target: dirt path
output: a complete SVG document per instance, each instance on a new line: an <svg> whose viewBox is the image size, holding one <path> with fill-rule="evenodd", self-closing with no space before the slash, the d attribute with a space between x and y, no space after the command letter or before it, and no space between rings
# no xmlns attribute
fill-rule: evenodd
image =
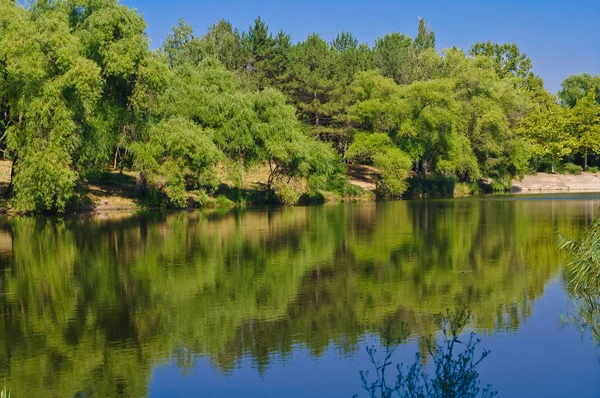
<svg viewBox="0 0 600 398"><path fill-rule="evenodd" d="M368 191L374 191L376 188L376 182L378 177L378 173L377 169L369 166L359 165L350 165L347 170L347 174L349 178L348 182L355 185L359 186L364 189Z"/></svg>

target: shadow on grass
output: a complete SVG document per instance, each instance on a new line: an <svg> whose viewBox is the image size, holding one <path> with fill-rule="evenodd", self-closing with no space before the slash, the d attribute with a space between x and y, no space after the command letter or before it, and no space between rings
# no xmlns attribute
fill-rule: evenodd
<svg viewBox="0 0 600 398"><path fill-rule="evenodd" d="M130 207L132 203L144 205L139 200L135 177L131 175L108 171L88 177L86 181L78 183L75 188L75 194L68 208L72 211L90 211L102 206L114 208L122 208Z"/></svg>
<svg viewBox="0 0 600 398"><path fill-rule="evenodd" d="M249 204L256 205L272 205L277 204L276 199L265 183L255 183L250 187L240 188L221 183L214 193L214 197L223 196L232 202L239 205Z"/></svg>

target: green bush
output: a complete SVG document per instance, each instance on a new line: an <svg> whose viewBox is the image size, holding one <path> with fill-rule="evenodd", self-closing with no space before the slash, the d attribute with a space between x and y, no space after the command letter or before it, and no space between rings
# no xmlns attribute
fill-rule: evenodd
<svg viewBox="0 0 600 398"><path fill-rule="evenodd" d="M600 172L600 168L596 166L591 166L593 167L588 167L588 171L592 173L598 173Z"/></svg>
<svg viewBox="0 0 600 398"><path fill-rule="evenodd" d="M346 181L346 183L343 188L341 192L342 196L347 197L359 197L365 194L365 189L357 185L350 183Z"/></svg>
<svg viewBox="0 0 600 398"><path fill-rule="evenodd" d="M583 169L581 166L571 163L566 163L563 167L563 169L564 173L569 174L578 175L582 173Z"/></svg>
<svg viewBox="0 0 600 398"><path fill-rule="evenodd" d="M477 182L473 182L469 183L464 182L462 183L457 183L454 188L454 196L462 196L475 195L480 193L479 185Z"/></svg>
<svg viewBox="0 0 600 398"><path fill-rule="evenodd" d="M491 190L494 192L502 192L506 191L506 185L501 182L497 181L492 181L491 186Z"/></svg>
<svg viewBox="0 0 600 398"><path fill-rule="evenodd" d="M276 198L279 203L288 206L292 206L297 204L302 194L302 192L295 184L291 183L286 183L282 181L277 181L279 182L274 183L272 187L274 194Z"/></svg>
<svg viewBox="0 0 600 398"><path fill-rule="evenodd" d="M408 186L407 180L410 174L410 170L412 163L408 155L396 148L390 148L384 152L373 157L374 164L380 172L380 179L377 183L377 195L384 197L400 197L407 190Z"/></svg>
<svg viewBox="0 0 600 398"><path fill-rule="evenodd" d="M60 150L49 147L37 150L21 158L21 162L17 165L14 180L14 186L15 196L13 200L13 205L16 211L20 213L51 211L64 212L69 202L73 197L74 189L78 174L70 167L68 155Z"/></svg>
<svg viewBox="0 0 600 398"><path fill-rule="evenodd" d="M408 194L416 196L453 196L457 180L455 176L432 175L425 178L419 176L415 176L409 179L409 187Z"/></svg>
<svg viewBox="0 0 600 398"><path fill-rule="evenodd" d="M235 203L229 199L224 195L220 195L215 198L215 203L216 207L223 208L235 207Z"/></svg>

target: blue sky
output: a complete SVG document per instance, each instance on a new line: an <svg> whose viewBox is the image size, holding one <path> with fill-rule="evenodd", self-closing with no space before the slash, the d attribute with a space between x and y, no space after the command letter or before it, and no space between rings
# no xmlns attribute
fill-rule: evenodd
<svg viewBox="0 0 600 398"><path fill-rule="evenodd" d="M196 34L204 34L209 25L220 19L226 19L244 31L259 14L274 33L282 29L296 42L304 40L313 31L328 41L342 31L350 31L362 42L373 43L376 38L390 32L399 32L415 36L419 17L426 18L436 33L438 50L455 45L467 50L476 41L514 42L533 60L534 72L543 77L547 89L555 93L560 87L560 82L570 74L586 72L600 75L600 1L596 0L502 0L471 1L457 0L374 0L370 1L346 0L279 0L247 1L239 0L122 0L122 4L138 9L146 19L152 48L159 47L174 24L182 17L193 26Z"/></svg>

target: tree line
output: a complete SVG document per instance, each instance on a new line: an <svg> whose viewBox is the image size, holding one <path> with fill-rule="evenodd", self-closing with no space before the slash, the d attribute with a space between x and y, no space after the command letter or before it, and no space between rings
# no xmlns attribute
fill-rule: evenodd
<svg viewBox="0 0 600 398"><path fill-rule="evenodd" d="M258 166L268 169L265 187L280 203L293 204L303 195L316 196L323 190L357 195L358 187L349 184L344 172L349 165L372 165L378 172L377 195L394 198L406 193L441 193L439 185L423 183L438 180L491 186L503 190L512 179L537 170L555 171L564 159L587 165L600 151L600 77L586 74L567 77L557 98L544 89L542 80L532 72L532 61L514 44L476 43L466 52L456 47L439 51L435 46L435 34L425 19L419 19L416 37L395 32L379 38L370 46L345 31L329 43L315 33L295 44L285 32L272 33L260 17L244 32L222 19L200 36L181 19L158 50L150 49L143 16L115 0L38 0L22 5L15 0L0 0L0 149L13 165L8 193L17 212L64 211L74 199L76 187L90 177L111 168L137 171L139 196L176 207L186 207L189 191L213 193L224 180L240 188L248 171Z"/></svg>

